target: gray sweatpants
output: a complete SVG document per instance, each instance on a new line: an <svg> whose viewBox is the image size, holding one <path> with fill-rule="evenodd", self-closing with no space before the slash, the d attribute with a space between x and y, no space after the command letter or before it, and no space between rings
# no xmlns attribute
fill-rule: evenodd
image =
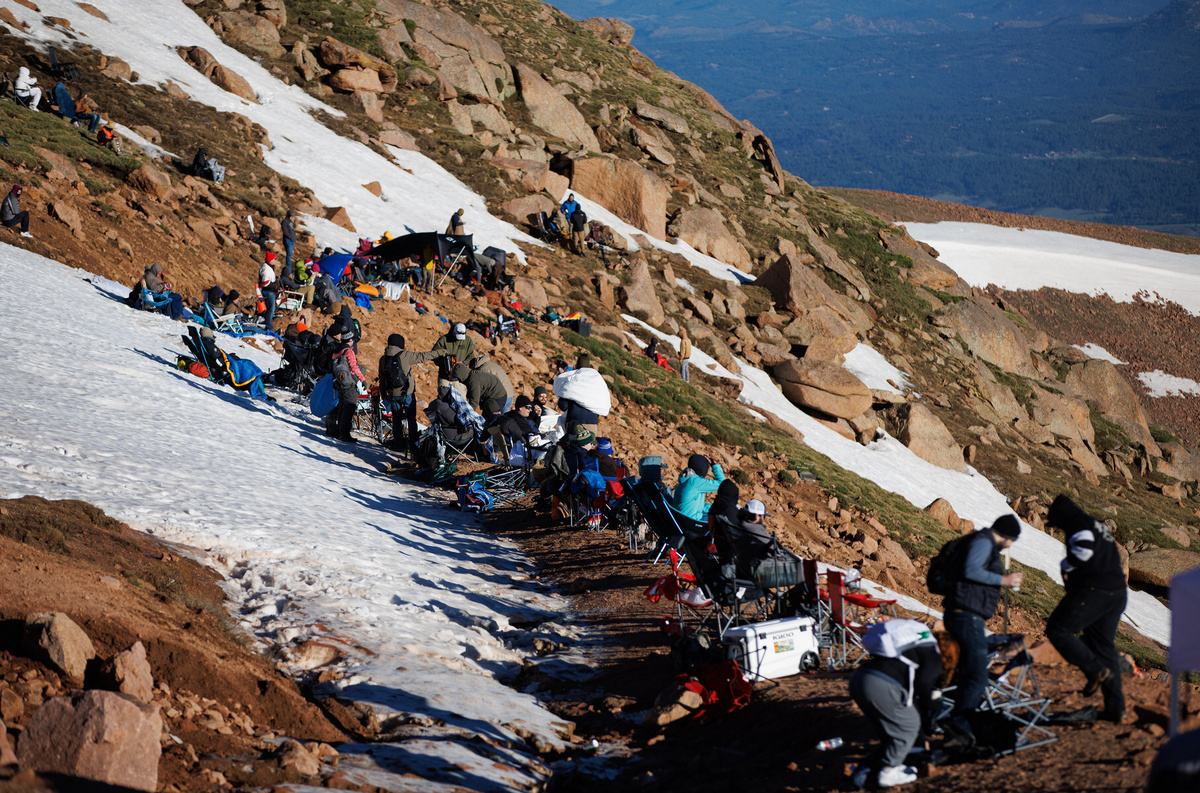
<svg viewBox="0 0 1200 793"><path fill-rule="evenodd" d="M876 671L860 668L851 675L849 686L851 696L868 718L881 741L881 746L871 756L879 761L871 764L879 768L903 765L904 759L920 734L921 720L915 707L906 706L907 692L893 679Z"/></svg>

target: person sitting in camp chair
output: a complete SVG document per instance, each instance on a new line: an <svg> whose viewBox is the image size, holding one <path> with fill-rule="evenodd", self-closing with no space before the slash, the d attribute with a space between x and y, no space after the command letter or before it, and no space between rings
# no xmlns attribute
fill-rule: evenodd
<svg viewBox="0 0 1200 793"><path fill-rule="evenodd" d="M216 158L209 158L205 148L200 146L188 170L191 175L219 183L224 181L226 172L225 167L219 164Z"/></svg>
<svg viewBox="0 0 1200 793"><path fill-rule="evenodd" d="M716 492L725 478L721 466L713 462L710 456L699 454L692 454L688 461L688 467L680 474L678 482L672 496L672 504L680 513L693 520L704 521L710 508L703 499L706 494ZM707 478L711 468L713 479Z"/></svg>
<svg viewBox="0 0 1200 793"><path fill-rule="evenodd" d="M475 427L466 422L460 414L455 397L457 393L448 382L444 381L439 383L437 398L431 401L425 412L432 425L438 426L444 434L448 442L456 444L465 443L475 438L476 432Z"/></svg>
<svg viewBox="0 0 1200 793"><path fill-rule="evenodd" d="M765 519L770 516L761 500L751 499L744 508L738 508L739 489L732 480L727 479L720 483L715 500L709 512L709 523L721 562L735 564L741 576L752 579L765 588L789 588L804 583L802 560L781 546L765 526Z"/></svg>
<svg viewBox="0 0 1200 793"><path fill-rule="evenodd" d="M78 126L83 122L87 122L89 135L95 133L97 128L102 122L101 115L93 113L76 112L75 102L71 97L65 85L61 82L56 83L53 93L54 101L60 115L66 120Z"/></svg>
<svg viewBox="0 0 1200 793"><path fill-rule="evenodd" d="M172 291L170 283L166 282L163 266L158 262L145 268L143 275L131 290L130 296L127 302L131 307L166 314L173 319L180 319L183 312L183 297Z"/></svg>

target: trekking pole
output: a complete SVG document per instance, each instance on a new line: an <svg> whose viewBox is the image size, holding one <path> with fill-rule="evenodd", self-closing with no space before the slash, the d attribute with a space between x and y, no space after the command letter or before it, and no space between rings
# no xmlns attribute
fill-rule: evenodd
<svg viewBox="0 0 1200 793"><path fill-rule="evenodd" d="M1003 633L1008 635L1009 629L1009 587L1002 587L1004 612L1003 617ZM1006 551L1002 553L1004 574L1008 575L1010 567L1010 554Z"/></svg>

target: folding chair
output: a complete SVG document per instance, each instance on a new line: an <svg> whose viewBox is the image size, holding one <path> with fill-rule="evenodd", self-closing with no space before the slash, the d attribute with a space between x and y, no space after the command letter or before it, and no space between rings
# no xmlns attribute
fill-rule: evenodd
<svg viewBox="0 0 1200 793"><path fill-rule="evenodd" d="M80 70L74 62L59 62L55 48L52 44L49 48L49 66L48 71L55 79L65 82L74 80L78 80L81 74Z"/></svg>
<svg viewBox="0 0 1200 793"><path fill-rule="evenodd" d="M662 626L665 633L674 638L690 635L703 630L714 607L712 599L704 590L699 587L695 576L680 569L681 556L673 548L669 553L670 573L660 578L644 591L643 596L653 604L664 598L675 604L676 618L663 617ZM688 626L689 621L695 624L693 628Z"/></svg>
<svg viewBox="0 0 1200 793"><path fill-rule="evenodd" d="M843 670L852 668L866 658L868 654L862 642L861 635L867 627L848 615L843 573L829 569L825 574L826 580L826 588L824 594L828 604L828 611L819 636L827 655L828 670Z"/></svg>
<svg viewBox="0 0 1200 793"><path fill-rule="evenodd" d="M706 539L692 537L684 540L683 546L688 564L698 585L712 601L713 605L701 627L714 629L714 638L719 639L727 630L740 624L758 622L771 617L763 589L753 580L738 577L735 565L722 565Z"/></svg>
<svg viewBox="0 0 1200 793"><path fill-rule="evenodd" d="M285 290L279 292L277 296L277 309L284 311L297 311L302 308L304 299L302 294L298 292Z"/></svg>

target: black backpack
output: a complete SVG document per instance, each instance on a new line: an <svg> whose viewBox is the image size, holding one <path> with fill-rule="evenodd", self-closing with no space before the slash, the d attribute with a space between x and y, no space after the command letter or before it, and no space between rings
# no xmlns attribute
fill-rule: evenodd
<svg viewBox="0 0 1200 793"><path fill-rule="evenodd" d="M975 532L947 542L931 561L927 577L927 587L931 594L945 596L951 592L955 583L961 580L970 541L975 538Z"/></svg>
<svg viewBox="0 0 1200 793"><path fill-rule="evenodd" d="M386 390L393 393L398 390L403 393L407 391L408 385L408 378L404 373L399 354L390 356L386 356L384 360L384 368L382 372Z"/></svg>

